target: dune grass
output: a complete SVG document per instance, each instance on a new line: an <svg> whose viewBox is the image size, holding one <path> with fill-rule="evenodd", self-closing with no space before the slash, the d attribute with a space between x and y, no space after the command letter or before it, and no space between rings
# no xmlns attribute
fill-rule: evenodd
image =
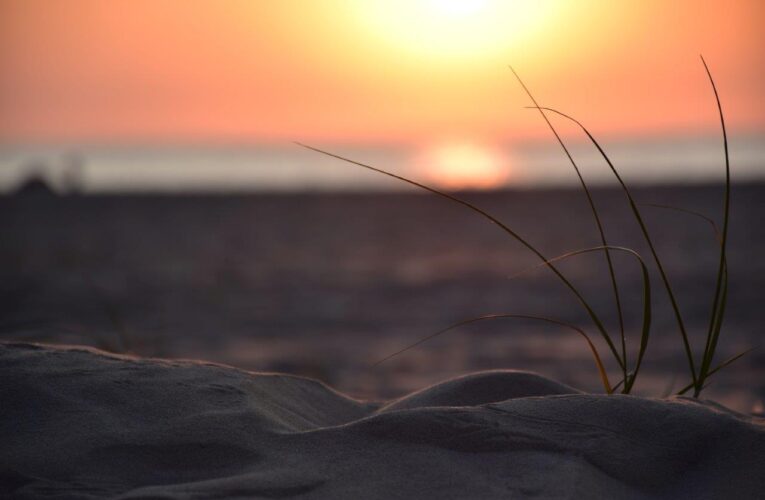
<svg viewBox="0 0 765 500"><path fill-rule="evenodd" d="M728 278L726 255L730 205L730 171L729 148L724 116L718 90L706 61L701 55L701 60L714 94L722 131L725 165L725 186L722 230L719 237L720 253L716 282L705 345L698 369L678 303L668 277L644 222L637 204L624 181L602 147L591 133L579 120L552 108L543 108L534 103L536 108L546 117L545 112L552 112L573 122L581 128L606 162L626 195L631 209L652 255L666 291L675 316L688 364L695 398L699 396L710 376L740 357L735 357L713 369L711 367L722 327L727 300ZM683 208L672 207L678 210L689 212ZM548 120L551 129L558 135Z"/></svg>
<svg viewBox="0 0 765 500"><path fill-rule="evenodd" d="M748 350L712 367L721 332L727 300L728 278L726 250L728 233L730 204L730 166L728 141L723 112L717 88L706 61L700 57L713 90L722 130L725 162L725 189L722 230L710 217L683 208L664 205L652 206L684 212L703 218L712 225L720 248L719 261L706 338L700 361L694 354L682 314L669 278L642 216L638 203L606 152L590 131L578 120L556 109L540 106L528 88L514 69L510 68L533 104L529 108L538 110L573 167L589 205L602 245L571 252L549 259L526 239L491 214L475 205L452 194L396 174L306 144L296 143L300 146L321 154L385 175L427 191L461 205L494 224L533 253L541 262L537 267L546 266L571 292L588 315L621 372L621 380L615 385L611 384L601 356L589 335L580 327L552 318L526 314L508 313L487 315L458 322L385 357L375 364L381 363L437 336L462 326L480 321L509 318L538 320L567 328L581 335L590 349L605 391L610 394L620 388L622 393L629 394L633 388L648 345L650 335L652 311L650 274L643 259L634 249L610 245L594 200L577 164L549 117L548 113L571 121L580 127L607 164L625 195L630 208L650 252L673 311L690 373L691 382L677 393L682 395L692 389L694 397L698 397L708 382L708 378L742 357ZM619 324L619 349L599 317L577 287L555 266L556 262L589 252L603 252L607 266ZM638 350L633 369L629 369L623 312L617 279L611 255L614 251L627 253L635 257L641 267L643 282L642 324Z"/></svg>

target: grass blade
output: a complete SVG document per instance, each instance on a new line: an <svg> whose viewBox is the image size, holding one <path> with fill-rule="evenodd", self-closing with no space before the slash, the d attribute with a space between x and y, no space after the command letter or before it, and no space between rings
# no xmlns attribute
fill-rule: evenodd
<svg viewBox="0 0 765 500"><path fill-rule="evenodd" d="M693 215L702 219L710 225L713 231L716 240L720 243L722 242L722 238L721 233L717 225L713 219L699 212L685 208L668 205L648 203L641 203L637 204L640 206L672 210L692 215Z"/></svg>
<svg viewBox="0 0 765 500"><path fill-rule="evenodd" d="M730 201L730 186L731 188L729 149L725 120L718 91L710 70L704 58L700 56L703 65L713 90L719 117L723 139L725 162L725 172L726 178L725 187L723 221L721 246L716 285L706 345L697 383L693 395L698 396L703 388L703 382L711 365L721 330L727 299L728 278L726 252L729 221Z"/></svg>
<svg viewBox="0 0 765 500"><path fill-rule="evenodd" d="M590 252L611 250L612 251L626 252L636 258L641 267L643 286L643 294L642 301L643 305L641 334L640 339L640 345L637 358L634 369L631 373L627 373L625 365L624 376L624 386L623 393L629 394L635 382L647 348L649 337L652 317L651 300L651 292L650 275L647 267L640 254L629 248L617 246L610 246L606 247L598 246L566 253L555 258L547 262L553 262Z"/></svg>
<svg viewBox="0 0 765 500"><path fill-rule="evenodd" d="M602 223L589 189L576 163L561 137L548 118L544 110L538 104L533 95L513 67L510 65L510 69L534 105L538 110L557 140L575 171L587 199L594 218L604 252L610 277L617 313L619 326L621 345L621 351L623 362L623 375L626 380L627 374L626 366L628 365L624 325L624 319L620 295L612 260Z"/></svg>
<svg viewBox="0 0 765 500"><path fill-rule="evenodd" d="M746 350L732 357L721 363L715 368L710 370L707 374L707 378L733 363L747 354L756 349L754 347ZM676 395L682 395L684 394L695 386L694 383L690 383L679 391Z"/></svg>
<svg viewBox="0 0 765 500"><path fill-rule="evenodd" d="M512 318L517 319L529 319L542 321L557 325L566 327L573 330L581 335L585 339L592 354L605 390L609 395L613 392L602 360L595 346L587 334L580 328L569 323L555 319L540 316L520 314L495 314L482 316L461 321L439 331L427 336L408 346L387 356L376 362L373 366L377 366L384 362L432 339L440 335L455 329L469 324L487 320Z"/></svg>

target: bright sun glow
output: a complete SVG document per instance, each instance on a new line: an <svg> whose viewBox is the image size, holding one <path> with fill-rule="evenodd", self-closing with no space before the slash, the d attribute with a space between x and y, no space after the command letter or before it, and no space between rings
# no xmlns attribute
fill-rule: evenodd
<svg viewBox="0 0 765 500"><path fill-rule="evenodd" d="M431 10L436 13L442 13L448 16L460 16L473 14L481 10L486 8L487 0L430 0L426 2Z"/></svg>
<svg viewBox="0 0 765 500"><path fill-rule="evenodd" d="M512 46L527 40L531 34L543 29L552 17L553 3L546 0L531 1L527 0L384 0L357 3L360 15L372 33L386 43L399 49L426 56L447 59L463 59L469 56L473 58L502 53Z"/></svg>
<svg viewBox="0 0 765 500"><path fill-rule="evenodd" d="M447 189L489 189L499 187L505 183L508 179L507 161L500 152L488 147L467 143L449 143L433 147L426 151L415 160L415 168L420 171L427 181Z"/></svg>

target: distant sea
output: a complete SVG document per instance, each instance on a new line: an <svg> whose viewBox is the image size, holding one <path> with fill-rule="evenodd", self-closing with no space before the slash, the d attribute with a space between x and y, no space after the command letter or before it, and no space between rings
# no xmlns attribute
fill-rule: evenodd
<svg viewBox="0 0 765 500"><path fill-rule="evenodd" d="M250 145L118 146L93 145L69 146L20 146L0 145L0 191L11 192L31 176L44 178L49 184L62 190L75 190L93 193L136 192L219 192L396 191L408 189L404 184L301 148L291 143ZM689 184L717 182L722 178L723 148L719 135L664 138L648 138L634 141L618 140L603 140L603 145L624 177L634 184ZM519 188L575 186L577 179L558 145L545 141L494 146L477 144L490 152L506 174L506 187ZM357 145L314 144L330 151L404 175L426 180L419 157L435 146ZM735 179L746 182L765 180L765 134L749 135L731 134L731 154ZM589 182L598 185L614 185L614 179L606 165L589 143L571 142L570 149Z"/></svg>
<svg viewBox="0 0 765 500"><path fill-rule="evenodd" d="M570 293L544 268L519 275L539 263L527 250L482 218L435 196L403 192L328 192L228 194L57 196L40 190L26 195L0 196L0 339L82 344L147 356L199 358L259 371L282 371L315 377L361 398L389 398L449 377L479 369L510 368L534 370L586 390L599 390L598 377L586 346L576 334L532 321L489 321L453 331L374 368L374 361L456 321L491 313L540 314L572 322L590 331L607 359L605 347ZM765 289L765 183L735 183L732 202L729 311L720 344L718 361L753 347L757 348L711 381L706 395L745 412L765 402L765 309L762 302ZM599 243L583 193L570 188L527 188L459 194L503 220L550 256ZM697 345L706 329L718 256L715 237L708 222L686 214L645 207L645 216L676 292L688 327ZM679 334L657 276L653 275L653 334L637 391L650 396L668 393L689 382ZM720 220L723 193L721 183L641 187L634 189L639 202L667 204L698 211ZM613 332L618 330L603 257L589 254L561 263L561 269L577 284ZM619 189L600 186L594 194L612 244L633 246L651 261ZM635 261L615 255L625 308L630 360L635 360L642 281Z"/></svg>

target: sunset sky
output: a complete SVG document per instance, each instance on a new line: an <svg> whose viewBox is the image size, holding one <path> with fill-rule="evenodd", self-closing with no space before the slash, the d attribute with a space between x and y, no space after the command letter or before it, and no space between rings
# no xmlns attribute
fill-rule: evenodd
<svg viewBox="0 0 765 500"><path fill-rule="evenodd" d="M761 30L765 17L765 1L681 1L345 0L250 0L0 0L0 145L69 144L238 144L311 141L321 144L424 144L463 141L485 144L520 143L549 136L539 116L521 108L530 103L506 66L512 63L541 102L580 117L602 138L666 137L715 134L719 128L712 94L698 56L703 52L717 80L732 132L751 135L765 132L765 48Z"/></svg>

